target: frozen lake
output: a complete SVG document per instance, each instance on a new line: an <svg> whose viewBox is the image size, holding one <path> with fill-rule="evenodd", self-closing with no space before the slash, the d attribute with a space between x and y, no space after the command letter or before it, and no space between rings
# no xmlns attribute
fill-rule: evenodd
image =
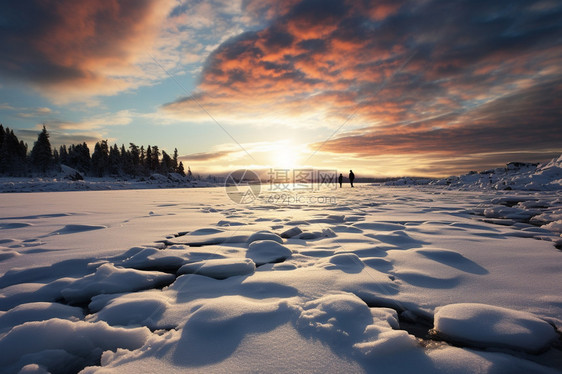
<svg viewBox="0 0 562 374"><path fill-rule="evenodd" d="M562 252L554 246L561 239L555 225L561 212L560 192L500 192L450 191L436 187L387 187L360 185L353 189L306 191L270 191L262 185L262 194L250 204L235 204L223 188L61 192L0 194L0 337L0 366L8 372L47 370L51 372L93 372L111 369L118 372L191 370L196 372L307 371L389 373L394 372L559 372L562 368L559 332L562 327Z"/></svg>

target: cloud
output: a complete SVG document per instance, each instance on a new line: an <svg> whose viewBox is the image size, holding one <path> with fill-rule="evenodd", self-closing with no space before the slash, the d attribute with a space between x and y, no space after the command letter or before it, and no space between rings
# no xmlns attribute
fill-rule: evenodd
<svg viewBox="0 0 562 374"><path fill-rule="evenodd" d="M546 150L561 152L562 132L558 131L562 114L562 79L552 82L548 82L522 90L514 94L505 96L473 108L415 122L396 123L391 125L367 127L348 134L343 134L324 143L313 144L313 148L327 152L356 154L362 156L368 156L390 154L430 154L451 155L462 154L466 155L493 152L517 152Z"/></svg>
<svg viewBox="0 0 562 374"><path fill-rule="evenodd" d="M69 121L57 120L45 121L45 125L50 129L59 130L98 130L110 126L121 126L130 124L136 114L128 110L122 110L115 113L105 113L93 116L80 121Z"/></svg>
<svg viewBox="0 0 562 374"><path fill-rule="evenodd" d="M0 61L0 77L14 87L24 84L37 90L54 103L60 105L78 101L96 106L99 96L111 96L143 86L152 85L168 77L164 69L175 75L198 71L206 57L219 45L227 39L240 33L246 28L256 24L257 20L243 14L241 1L211 0L207 1L141 0L93 0L86 2L77 2L70 0L32 0L25 3L0 3L0 43L3 47L3 57Z"/></svg>
<svg viewBox="0 0 562 374"><path fill-rule="evenodd" d="M72 133L57 131L52 131L48 129L48 132L50 136L50 142L53 149L57 149L62 145L81 144L86 142L92 152L94 144L102 139L106 139L101 133L93 132L84 132ZM19 129L14 131L20 140L22 140L28 145L30 151L37 139L40 130Z"/></svg>
<svg viewBox="0 0 562 374"><path fill-rule="evenodd" d="M62 145L79 144L85 142L93 147L95 143L103 139L114 141L115 139L107 136L107 128L111 126L122 126L130 124L137 114L128 110L124 110L113 113L103 113L80 120L76 121L61 120L56 118L57 114L52 112L49 108L34 108L35 112L44 112L51 115L45 118L39 116L39 121L35 124L35 129L21 129L15 130L18 137L32 146L37 139L37 137L43 126L45 126L50 135L51 144L56 148ZM31 108L20 108L12 107L11 110L16 111L25 111L25 113L32 113ZM0 109L7 109L8 105L0 104Z"/></svg>
<svg viewBox="0 0 562 374"><path fill-rule="evenodd" d="M370 155L391 154L445 154L524 151L541 147L560 149L559 135L552 135L561 121L559 83L562 76L562 5L539 6L522 0L489 2L483 0L447 1L443 0L413 1L394 1L297 0L284 3L247 1L244 8L249 17L264 19L263 26L230 38L211 53L206 61L199 86L192 97L185 97L164 105L161 110L179 119L209 120L201 106L222 124L257 125L276 122L281 126L342 129L325 145L330 152Z"/></svg>
<svg viewBox="0 0 562 374"><path fill-rule="evenodd" d="M0 42L4 49L0 65L1 80L31 85L56 103L85 100L153 84L167 75L151 56L174 75L200 73L199 82L193 93L163 105L152 115L170 121L212 123L209 114L222 125L259 126L326 131L325 151L337 156L354 155L380 157L398 154L421 157L456 157L461 155L505 154L538 151L538 147L560 150L554 130L560 124L560 81L562 77L562 4L553 1L415 0L286 0L222 0L169 2L118 0L81 2L38 0L26 3L0 4ZM108 125L128 124L135 113L122 113L113 120L102 115L86 121L67 122L51 120L56 131L94 131Z"/></svg>
<svg viewBox="0 0 562 374"><path fill-rule="evenodd" d="M417 159L411 159L407 170L410 175L436 176L441 177L453 175L460 175L472 171L484 171L494 167L504 167L508 162L517 161L524 162L541 163L559 157L560 153L538 150L535 152L510 152L488 153L443 158L438 156L426 158L423 163L417 162Z"/></svg>
<svg viewBox="0 0 562 374"><path fill-rule="evenodd" d="M57 103L81 100L98 95L110 95L147 83L150 79L138 64L147 59L147 51L151 50L157 38L160 29L172 5L171 1L164 2L120 0L77 2L69 0L57 1L52 0L42 1L35 0L30 2L3 2L0 8L2 27L0 43L3 47L3 57L0 61L0 75L13 82L26 82Z"/></svg>
<svg viewBox="0 0 562 374"><path fill-rule="evenodd" d="M233 151L218 151L214 152L208 152L196 153L179 157L180 160L185 161L193 161L198 162L215 160L227 157L233 153Z"/></svg>
<svg viewBox="0 0 562 374"><path fill-rule="evenodd" d="M25 107L17 107L7 103L2 103L4 104L0 104L0 110L4 111L15 112L16 117L25 118L35 118L40 117L44 118L50 116L53 112L51 108L45 107L37 107L33 108Z"/></svg>

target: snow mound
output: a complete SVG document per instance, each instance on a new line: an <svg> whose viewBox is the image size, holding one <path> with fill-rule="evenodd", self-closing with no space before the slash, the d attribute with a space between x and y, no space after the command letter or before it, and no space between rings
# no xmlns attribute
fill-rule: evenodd
<svg viewBox="0 0 562 374"><path fill-rule="evenodd" d="M77 280L61 291L62 296L69 302L76 303L87 302L92 297L96 295L138 291L144 289L162 286L170 283L175 279L175 275L154 271L142 271L131 269L118 268L111 264L107 263L98 267L95 273L88 275Z"/></svg>
<svg viewBox="0 0 562 374"><path fill-rule="evenodd" d="M472 303L448 304L438 309L435 315L435 330L437 334L449 340L477 346L507 348L535 353L545 349L557 338L556 330L548 323L530 313L483 304Z"/></svg>
<svg viewBox="0 0 562 374"><path fill-rule="evenodd" d="M558 221L554 221L542 226L542 228L552 231L558 232L562 234L562 220L556 220Z"/></svg>
<svg viewBox="0 0 562 374"><path fill-rule="evenodd" d="M228 259L213 259L185 264L178 270L178 274L197 274L217 279L225 279L234 276L252 274L255 270L256 264L250 259L226 258Z"/></svg>
<svg viewBox="0 0 562 374"><path fill-rule="evenodd" d="M79 181L84 179L83 175L78 171L75 169L63 164L60 165L61 171L61 173L64 179L70 180L73 181Z"/></svg>
<svg viewBox="0 0 562 374"><path fill-rule="evenodd" d="M0 253L0 262L17 256L21 256L22 255L18 252L17 251L5 250L4 249L0 247L0 248L2 251Z"/></svg>
<svg viewBox="0 0 562 374"><path fill-rule="evenodd" d="M0 312L0 333L10 330L13 327L27 322L36 321L43 321L53 318L66 319L74 321L81 320L84 316L81 308L69 306L57 303L45 302L37 302L33 303L28 303L19 305L6 312Z"/></svg>
<svg viewBox="0 0 562 374"><path fill-rule="evenodd" d="M366 357L390 354L414 348L418 345L415 338L402 330L394 330L398 325L398 317L395 311L385 308L375 308L371 310L363 301L353 294L332 294L295 306L300 312L296 322L297 328L304 334L318 338L333 346L339 352L350 349Z"/></svg>
<svg viewBox="0 0 562 374"><path fill-rule="evenodd" d="M123 328L114 328L103 322L90 323L81 321L76 322L60 319L52 319L42 322L29 322L14 328L0 339L0 366L7 372L16 372L24 366L34 364L45 368L51 372L76 372L89 364L96 364L104 350L114 350L121 348L132 350L141 347L151 334L148 328L144 327L127 329Z"/></svg>
<svg viewBox="0 0 562 374"><path fill-rule="evenodd" d="M286 308L284 313L281 301L258 301L239 296L223 296L200 303L188 318L182 330L180 338L173 353L173 357L176 362L184 366L202 366L227 359L250 331L256 331L269 330L279 323L279 319L289 312Z"/></svg>
<svg viewBox="0 0 562 374"><path fill-rule="evenodd" d="M189 235L209 235L221 233L224 233L225 230L218 229L214 228L200 228L202 229L197 229L189 233Z"/></svg>
<svg viewBox="0 0 562 374"><path fill-rule="evenodd" d="M335 237L337 236L333 230L329 228L325 229L322 229L322 231L306 232L301 233L298 237L299 239L306 240L310 240L322 238L330 238Z"/></svg>
<svg viewBox="0 0 562 374"><path fill-rule="evenodd" d="M302 233L302 230L298 227L295 227L288 229L279 235L283 238L291 238L296 236Z"/></svg>
<svg viewBox="0 0 562 374"><path fill-rule="evenodd" d="M283 239L278 235L274 233L267 231L258 231L250 236L248 239L248 243L251 243L260 240L269 240L274 241L281 244L283 243Z"/></svg>
<svg viewBox="0 0 562 374"><path fill-rule="evenodd" d="M95 314L88 317L88 322L104 321L113 326L145 326L152 329L175 327L160 324L160 320L164 313L171 307L170 301L162 295L157 296L153 293L144 292L137 294L127 294L123 296L115 298L108 303L102 310ZM95 307L97 303L92 303L90 305Z"/></svg>
<svg viewBox="0 0 562 374"><path fill-rule="evenodd" d="M40 302L51 302L61 298L61 290L67 287L76 280L73 278L62 278L47 284L41 283L23 283L3 288L1 297L0 298L0 310L8 310L25 303Z"/></svg>
<svg viewBox="0 0 562 374"><path fill-rule="evenodd" d="M328 258L327 260L329 264L325 268L328 270L338 269L347 272L360 272L365 266L362 260L354 253L340 253L335 255Z"/></svg>
<svg viewBox="0 0 562 374"><path fill-rule="evenodd" d="M147 269L170 270L175 271L188 261L181 256L171 255L167 252L150 247L148 248L143 248L137 253L118 264L123 267L133 268L142 270Z"/></svg>
<svg viewBox="0 0 562 374"><path fill-rule="evenodd" d="M73 224L69 224L67 225L66 225L62 228L53 232L49 235L61 235L79 233L81 232L94 230L105 229L108 227L104 225L87 225Z"/></svg>
<svg viewBox="0 0 562 374"><path fill-rule="evenodd" d="M321 298L304 303L301 308L301 312L297 322L297 326L314 334L327 335L336 339L349 339L363 333L365 326L371 323L373 318L368 307L362 300L355 296L350 294L335 294L325 296Z"/></svg>
<svg viewBox="0 0 562 374"><path fill-rule="evenodd" d="M428 184L448 186L452 188L471 189L521 190L542 191L548 190L551 191L562 190L562 154L560 157L553 159L549 162L544 164L535 164L516 162L508 163L505 168L500 168L479 172L471 172L462 176L445 178L429 182Z"/></svg>
<svg viewBox="0 0 562 374"><path fill-rule="evenodd" d="M270 240L258 240L251 243L250 244L245 257L252 259L255 264L259 266L268 263L272 263L281 262L292 256L291 250L276 241Z"/></svg>

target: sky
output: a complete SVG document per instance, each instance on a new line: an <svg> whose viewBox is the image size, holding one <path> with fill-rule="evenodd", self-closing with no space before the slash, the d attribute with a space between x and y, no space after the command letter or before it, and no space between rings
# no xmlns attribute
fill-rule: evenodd
<svg viewBox="0 0 562 374"><path fill-rule="evenodd" d="M117 144L157 145L171 154L176 147L185 165L202 174L246 168L353 170L358 176L445 176L502 166L511 161L542 162L562 154L562 5L561 1L499 0L379 0L212 0L208 1L92 0L83 3L70 0L1 1L0 7L0 122L31 146L44 124L54 146L87 142L91 147L102 138Z"/></svg>

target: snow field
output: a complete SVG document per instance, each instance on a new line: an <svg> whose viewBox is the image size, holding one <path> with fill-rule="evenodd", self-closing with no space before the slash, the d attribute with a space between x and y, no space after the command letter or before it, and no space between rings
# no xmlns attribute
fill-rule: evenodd
<svg viewBox="0 0 562 374"><path fill-rule="evenodd" d="M236 372L307 371L382 373L413 371L424 373L447 372L560 372L557 330L562 326L562 312L560 251L553 246L560 234L523 222L528 216L506 217L504 212L493 218L510 220L501 225L482 221L481 208L487 204L545 210L537 201L557 201L549 192L531 199L527 193L509 195L514 199L493 200L504 196L425 189L406 189L359 186L353 191L331 191L339 199L337 205L301 206L272 206L265 197L253 205L237 205L229 202L220 189L180 191L142 191L142 200L128 192L84 193L92 205L84 217L77 215L65 194L48 194L50 205L27 206L29 196L11 195L11 210L6 214L2 252L18 252L0 261L0 345L3 372L122 372L145 371ZM120 209L104 201L115 197Z"/></svg>

